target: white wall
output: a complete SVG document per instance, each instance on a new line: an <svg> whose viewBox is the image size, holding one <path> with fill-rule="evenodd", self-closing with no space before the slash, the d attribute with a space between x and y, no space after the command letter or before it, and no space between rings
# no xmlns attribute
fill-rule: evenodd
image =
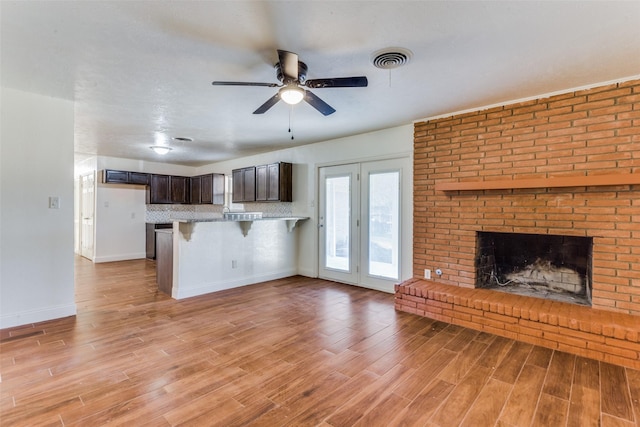
<svg viewBox="0 0 640 427"><path fill-rule="evenodd" d="M107 262L134 259L140 259L145 257L146 230L145 225L146 209L145 205L146 193L146 188L142 186L114 184L102 184L101 170L108 169L187 176L194 175L195 168L186 166L110 157L98 156L93 163L86 161L76 164L76 171L86 173L86 166L90 164L95 165L97 186L95 194L96 200L95 218L94 263Z"/></svg>
<svg viewBox="0 0 640 427"><path fill-rule="evenodd" d="M209 165L198 168L196 174L215 172L231 175L232 169L280 161L293 163L293 215L310 217L311 219L300 224L298 247L299 251L298 273L312 277L317 277L317 168L321 166L404 156L412 156L413 148L413 124L402 126L369 133L252 156ZM409 261L409 270L413 259L412 242L407 240L403 244L403 258ZM412 214L413 208L413 198L404 198L403 203L403 211ZM412 194L412 179L408 176L404 183L405 188ZM412 272L403 267L403 279L411 278ZM405 235L412 236L412 224L406 224ZM247 204L244 209L251 210L251 205Z"/></svg>
<svg viewBox="0 0 640 427"><path fill-rule="evenodd" d="M0 329L67 316L76 315L76 306L74 300L74 245L73 240L74 202L73 155L74 149L74 102L9 89L1 88L0 139ZM58 196L60 201L60 209L49 209L49 196Z"/></svg>
<svg viewBox="0 0 640 427"><path fill-rule="evenodd" d="M257 220L252 223L248 233L244 236L239 222L220 222L174 223L173 246L173 282L172 297L179 299L290 276L296 274L297 255L296 240L297 226L290 233L284 220Z"/></svg>

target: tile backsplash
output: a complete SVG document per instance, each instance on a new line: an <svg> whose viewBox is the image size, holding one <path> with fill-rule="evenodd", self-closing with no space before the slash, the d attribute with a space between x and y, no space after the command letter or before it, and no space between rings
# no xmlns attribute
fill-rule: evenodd
<svg viewBox="0 0 640 427"><path fill-rule="evenodd" d="M220 218L223 214L223 206L207 205L149 204L146 207L146 222L153 223L158 223L169 222L175 219L183 219L187 220L200 219ZM274 203L261 203L239 204L232 204L229 210L235 212L262 212L264 217L271 217L292 216L292 203L284 202L278 202Z"/></svg>

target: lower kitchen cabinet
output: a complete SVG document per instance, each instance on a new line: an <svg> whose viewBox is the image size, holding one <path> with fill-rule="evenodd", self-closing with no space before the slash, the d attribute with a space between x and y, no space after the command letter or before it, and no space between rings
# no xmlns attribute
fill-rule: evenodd
<svg viewBox="0 0 640 427"><path fill-rule="evenodd" d="M173 223L146 223L146 258L151 259L156 259L156 230L161 229L170 229L173 227Z"/></svg>
<svg viewBox="0 0 640 427"><path fill-rule="evenodd" d="M173 229L162 229L160 230L156 230L157 253L156 266L156 280L160 291L171 296L172 295L173 273Z"/></svg>

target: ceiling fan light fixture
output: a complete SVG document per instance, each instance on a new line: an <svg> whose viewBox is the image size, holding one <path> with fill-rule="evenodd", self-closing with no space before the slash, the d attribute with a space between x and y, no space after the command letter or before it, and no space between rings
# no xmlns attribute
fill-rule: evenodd
<svg viewBox="0 0 640 427"><path fill-rule="evenodd" d="M157 145L155 145L150 147L156 154L161 155L165 155L171 151L173 149L167 146Z"/></svg>
<svg viewBox="0 0 640 427"><path fill-rule="evenodd" d="M279 95L282 100L286 103L292 105L299 104L304 98L304 90L294 85L282 87L279 91Z"/></svg>

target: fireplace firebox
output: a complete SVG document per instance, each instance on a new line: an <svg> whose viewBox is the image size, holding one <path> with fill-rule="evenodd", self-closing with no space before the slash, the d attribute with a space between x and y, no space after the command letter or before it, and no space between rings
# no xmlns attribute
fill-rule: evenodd
<svg viewBox="0 0 640 427"><path fill-rule="evenodd" d="M593 239L589 237L536 234L477 232L475 265L476 271L476 287L493 289L505 292L583 305L591 306L591 266Z"/></svg>

